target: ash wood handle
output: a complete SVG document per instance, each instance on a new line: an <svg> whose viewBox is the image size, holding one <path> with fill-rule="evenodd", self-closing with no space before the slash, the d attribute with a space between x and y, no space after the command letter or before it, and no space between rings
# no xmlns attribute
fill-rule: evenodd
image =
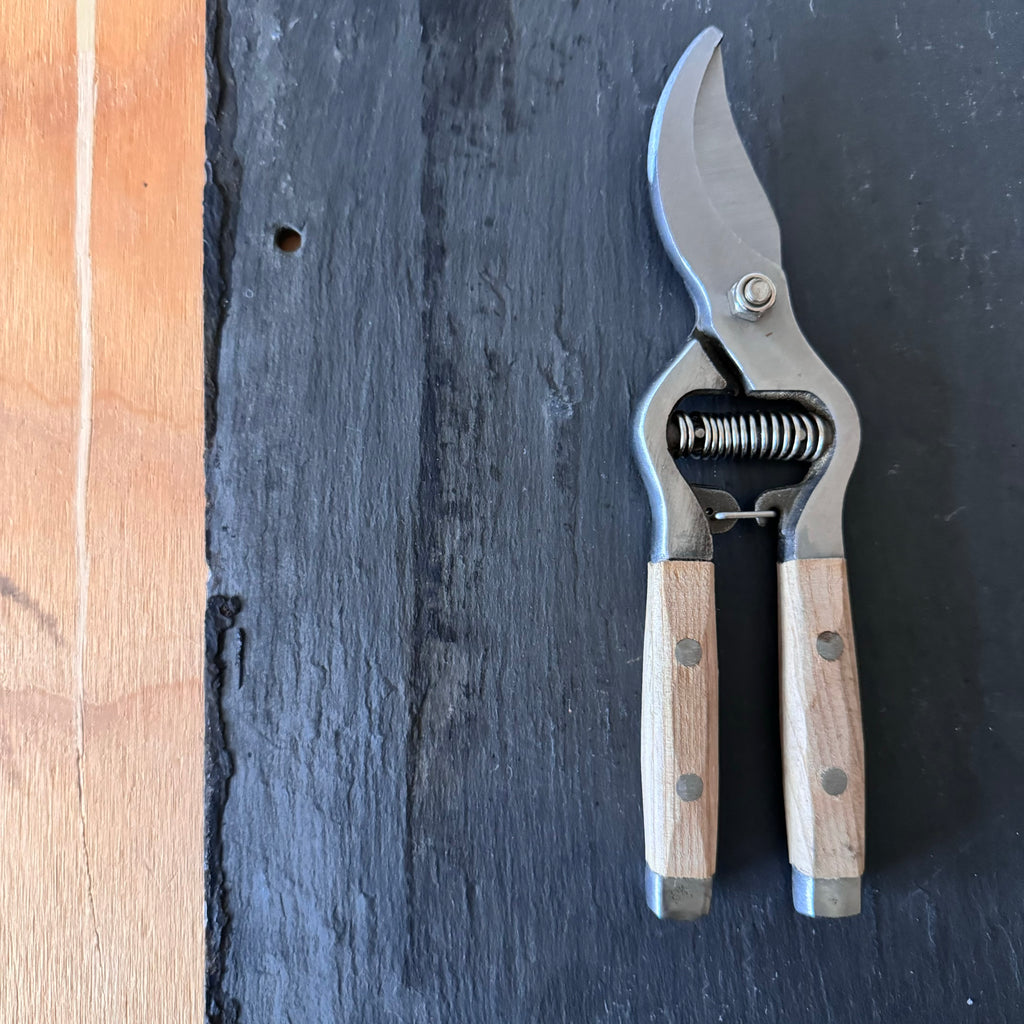
<svg viewBox="0 0 1024 1024"><path fill-rule="evenodd" d="M659 917L693 919L708 911L716 857L718 792L718 677L713 564L699 561L667 561L649 564L643 667L641 755L648 903Z"/></svg>
<svg viewBox="0 0 1024 1024"><path fill-rule="evenodd" d="M799 911L816 916L844 916L859 912L865 841L865 789L863 742L860 703L845 558L792 560L779 564L781 715L785 803L790 861L794 869L794 900Z"/></svg>

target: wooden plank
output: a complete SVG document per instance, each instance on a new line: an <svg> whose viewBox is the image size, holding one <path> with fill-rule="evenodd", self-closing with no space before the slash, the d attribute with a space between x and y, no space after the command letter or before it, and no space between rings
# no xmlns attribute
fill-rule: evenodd
<svg viewBox="0 0 1024 1024"><path fill-rule="evenodd" d="M202 854L202 695L203 555L201 221L204 103L203 6L193 0L172 6L116 0L12 1L0 28L3 160L0 164L0 193L10 249L0 274L0 484L6 509L0 539L0 889L0 1018L4 1021L198 1021L202 1016L203 957Z"/></svg>

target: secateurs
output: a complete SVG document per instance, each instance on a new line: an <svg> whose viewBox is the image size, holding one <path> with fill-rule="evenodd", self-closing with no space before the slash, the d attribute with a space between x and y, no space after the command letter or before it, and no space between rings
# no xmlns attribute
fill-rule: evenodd
<svg viewBox="0 0 1024 1024"><path fill-rule="evenodd" d="M863 740L841 524L844 495L859 446L859 422L852 399L811 348L795 320L781 263L779 227L737 133L727 100L718 29L709 28L696 38L675 67L660 98L651 133L647 167L654 213L663 242L696 307L695 326L684 348L646 393L636 413L633 444L652 504L654 535L649 569L643 671L641 748L648 905L661 918L694 919L708 912L715 866L718 792L717 667L712 535L745 518L777 526L779 537L780 689L785 809L795 908L810 916L839 917L859 913L864 843ZM809 467L801 483L763 492L748 512L726 491L690 485L683 475L691 459L722 457L799 460ZM739 393L761 402L761 408L732 415L695 411L680 404L690 395L716 392Z"/></svg>

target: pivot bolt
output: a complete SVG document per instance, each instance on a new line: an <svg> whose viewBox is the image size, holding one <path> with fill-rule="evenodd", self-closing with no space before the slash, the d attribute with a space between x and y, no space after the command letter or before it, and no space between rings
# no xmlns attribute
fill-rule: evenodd
<svg viewBox="0 0 1024 1024"><path fill-rule="evenodd" d="M755 321L774 305L776 297L776 288L772 281L763 274L753 273L743 276L730 290L733 315L748 320Z"/></svg>

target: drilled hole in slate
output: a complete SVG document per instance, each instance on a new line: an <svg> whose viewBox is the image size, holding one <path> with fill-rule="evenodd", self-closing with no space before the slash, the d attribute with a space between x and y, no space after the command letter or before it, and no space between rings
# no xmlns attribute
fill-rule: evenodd
<svg viewBox="0 0 1024 1024"><path fill-rule="evenodd" d="M275 231L274 241L277 248L282 251L288 253L294 253L300 249L303 241L301 233L295 229L289 226L282 226Z"/></svg>

